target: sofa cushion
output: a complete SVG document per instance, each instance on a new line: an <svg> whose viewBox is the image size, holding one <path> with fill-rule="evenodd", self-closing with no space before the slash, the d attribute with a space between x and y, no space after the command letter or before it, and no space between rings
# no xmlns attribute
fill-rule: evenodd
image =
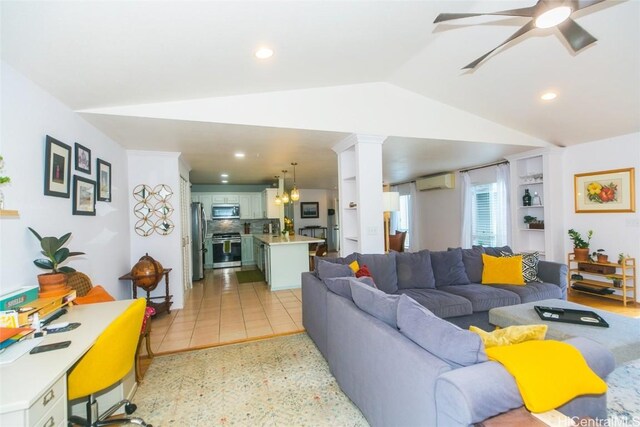
<svg viewBox="0 0 640 427"><path fill-rule="evenodd" d="M347 263L347 265L337 263L329 262L324 259L318 259L316 266L317 275L319 279L323 280L327 278L342 277L353 277L354 273Z"/></svg>
<svg viewBox="0 0 640 427"><path fill-rule="evenodd" d="M393 328L397 328L397 306L400 295L391 295L372 287L354 280L350 282L351 294L354 302L361 310L386 323Z"/></svg>
<svg viewBox="0 0 640 427"><path fill-rule="evenodd" d="M320 260L331 263L342 265L348 265L352 263L352 262L356 260L356 253L352 253L345 257L335 257L337 258L329 257L324 257L314 256L314 273L318 278L318 264Z"/></svg>
<svg viewBox="0 0 640 427"><path fill-rule="evenodd" d="M448 251L430 251L432 269L433 269L435 281L435 285L437 288L450 285L461 285L470 283L469 279L466 273L462 258L462 250L458 248Z"/></svg>
<svg viewBox="0 0 640 427"><path fill-rule="evenodd" d="M323 279L323 283L328 287L330 291L346 298L352 301L352 296L350 286L350 281L356 281L364 284L368 286L375 287L373 280L369 277L356 278L350 277L335 277L333 278L327 278Z"/></svg>
<svg viewBox="0 0 640 427"><path fill-rule="evenodd" d="M542 282L537 275L539 259L539 253L537 252L528 253L514 254L503 252L501 256L506 257L511 257L519 255L522 256L522 271L523 277L525 282Z"/></svg>
<svg viewBox="0 0 640 427"><path fill-rule="evenodd" d="M360 266L365 265L367 266L378 289L390 294L395 293L398 289L396 267L396 252L392 252L387 254L357 254L357 260Z"/></svg>
<svg viewBox="0 0 640 427"><path fill-rule="evenodd" d="M473 313L472 305L470 301L462 297L436 289L407 289L400 290L396 293L406 295L412 298L435 314L437 316L441 318L448 318L469 315Z"/></svg>
<svg viewBox="0 0 640 427"><path fill-rule="evenodd" d="M397 309L397 323L401 333L429 352L435 355L455 367L472 365L487 360L482 341L478 335L472 332L461 329L455 325L438 317L410 297L402 294Z"/></svg>
<svg viewBox="0 0 640 427"><path fill-rule="evenodd" d="M519 295L522 304L526 303L548 299L565 299L562 295L562 290L558 285L544 282L543 283L533 282L523 286L497 285L492 285L491 288L499 288L504 289Z"/></svg>
<svg viewBox="0 0 640 427"><path fill-rule="evenodd" d="M432 269L430 253L427 249L415 253L407 252L400 252L396 253L397 285L399 289L435 288L435 280Z"/></svg>
<svg viewBox="0 0 640 427"><path fill-rule="evenodd" d="M487 286L479 284L470 284L465 286L449 286L440 288L441 291L447 292L464 298L470 301L472 306L473 312L481 312L490 310L492 308L520 304L521 302L520 297L516 294L507 290L497 288L493 286Z"/></svg>
<svg viewBox="0 0 640 427"><path fill-rule="evenodd" d="M515 255L511 257L496 257L485 254L482 254L483 264L482 284L500 284L525 285L525 284L522 272L522 256L518 255Z"/></svg>
<svg viewBox="0 0 640 427"><path fill-rule="evenodd" d="M492 256L498 257L502 256L502 253L505 252L509 253L513 253L512 249L507 245L500 247L486 247L479 245L475 245L471 248L481 248L484 252L485 253Z"/></svg>
<svg viewBox="0 0 640 427"><path fill-rule="evenodd" d="M475 246L470 249L461 249L462 253L462 258L466 273L470 282L473 283L481 283L483 267L482 258L481 254L485 252L483 246ZM455 250L461 248L450 248L447 250Z"/></svg>

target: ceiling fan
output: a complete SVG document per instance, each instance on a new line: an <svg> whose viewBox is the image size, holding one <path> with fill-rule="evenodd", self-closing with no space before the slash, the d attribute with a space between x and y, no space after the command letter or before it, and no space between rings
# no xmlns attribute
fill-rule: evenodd
<svg viewBox="0 0 640 427"><path fill-rule="evenodd" d="M605 0L571 0L567 1L549 0L539 0L534 6L523 8L484 13L440 13L433 22L438 23L457 19L487 15L525 17L532 19L502 43L466 66L462 69L473 69L493 52L502 46L536 28L547 28L556 27L569 44L574 52L578 51L598 40L590 34L574 21L571 16L574 12L599 3Z"/></svg>

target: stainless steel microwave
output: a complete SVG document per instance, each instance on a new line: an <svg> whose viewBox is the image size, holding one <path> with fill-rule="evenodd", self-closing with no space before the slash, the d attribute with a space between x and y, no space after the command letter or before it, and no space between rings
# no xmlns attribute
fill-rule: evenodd
<svg viewBox="0 0 640 427"><path fill-rule="evenodd" d="M239 204L212 204L212 219L240 219L240 208Z"/></svg>

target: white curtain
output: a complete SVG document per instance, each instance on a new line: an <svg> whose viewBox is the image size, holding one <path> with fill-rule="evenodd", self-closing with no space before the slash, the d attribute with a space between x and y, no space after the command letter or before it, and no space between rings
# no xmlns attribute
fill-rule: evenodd
<svg viewBox="0 0 640 427"><path fill-rule="evenodd" d="M399 228L400 218L400 213L398 212L391 212L390 219L389 234L394 234L397 229ZM390 189L391 192L399 192L398 186L391 186Z"/></svg>
<svg viewBox="0 0 640 427"><path fill-rule="evenodd" d="M473 198L472 191L471 179L468 172L460 172L461 191L462 201L462 218L460 242L460 246L463 248L471 248L472 244L472 196Z"/></svg>
<svg viewBox="0 0 640 427"><path fill-rule="evenodd" d="M510 186L510 168L508 163L504 163L496 166L496 182L497 186L496 197L496 246L511 245L511 232L510 209L510 198L509 194Z"/></svg>
<svg viewBox="0 0 640 427"><path fill-rule="evenodd" d="M426 219L421 217L417 201L418 192L415 181L409 184L410 189L409 212L410 212L409 219L409 231L410 241L409 252L417 252L422 249L420 236L421 236L420 224Z"/></svg>

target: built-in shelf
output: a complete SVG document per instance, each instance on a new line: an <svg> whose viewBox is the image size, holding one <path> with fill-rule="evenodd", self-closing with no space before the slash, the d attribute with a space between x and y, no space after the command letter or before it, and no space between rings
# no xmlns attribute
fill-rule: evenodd
<svg viewBox="0 0 640 427"><path fill-rule="evenodd" d="M349 177L345 177L344 180L345 181L355 181L356 179L356 177L354 176L347 176Z"/></svg>
<svg viewBox="0 0 640 427"><path fill-rule="evenodd" d="M519 209L523 209L536 208L542 208L545 206L543 205L534 205L530 206L519 206Z"/></svg>
<svg viewBox="0 0 640 427"><path fill-rule="evenodd" d="M535 181L537 182L524 183L520 183L519 186L523 186L536 185L541 185L545 182L541 181Z"/></svg>
<svg viewBox="0 0 640 427"><path fill-rule="evenodd" d="M521 231L526 231L539 232L543 232L546 230L544 229L536 229L524 228L520 228Z"/></svg>
<svg viewBox="0 0 640 427"><path fill-rule="evenodd" d="M358 242L359 239L356 237L349 236L345 236L345 239L350 241L357 242Z"/></svg>
<svg viewBox="0 0 640 427"><path fill-rule="evenodd" d="M17 210L0 210L0 217L3 218L19 218L19 211Z"/></svg>

